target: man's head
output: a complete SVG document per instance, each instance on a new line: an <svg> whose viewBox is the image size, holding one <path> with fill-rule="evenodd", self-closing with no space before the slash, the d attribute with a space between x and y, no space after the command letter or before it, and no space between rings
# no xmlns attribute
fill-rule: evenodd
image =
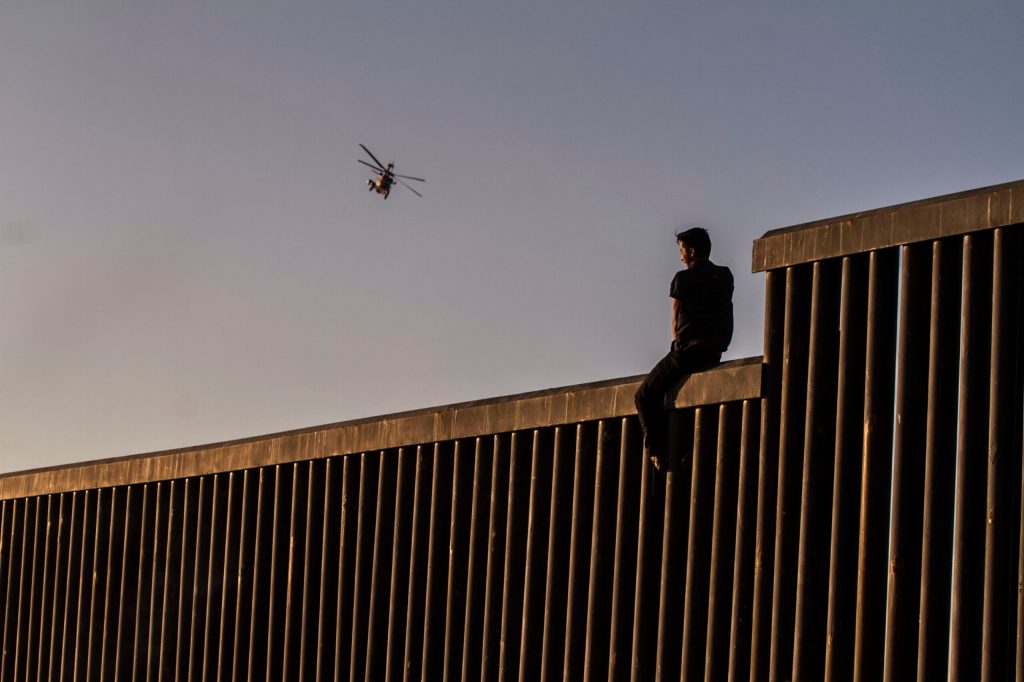
<svg viewBox="0 0 1024 682"><path fill-rule="evenodd" d="M676 232L675 234L680 253L680 258L688 268L695 262L709 258L711 249L711 241L706 229L699 227L694 227L686 230Z"/></svg>

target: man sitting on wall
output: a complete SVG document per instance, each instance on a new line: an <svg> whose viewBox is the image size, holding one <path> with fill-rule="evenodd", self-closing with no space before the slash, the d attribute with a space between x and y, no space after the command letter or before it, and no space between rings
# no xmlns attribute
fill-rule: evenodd
<svg viewBox="0 0 1024 682"><path fill-rule="evenodd" d="M667 470L671 465L668 449L668 411L665 405L667 392L684 376L710 367L720 362L722 353L728 348L733 332L733 315L732 296L734 288L733 276L729 268L713 264L709 259L711 248L710 238L705 228L696 227L676 233L677 246L685 269L677 272L669 286L673 307L673 339L670 351L648 374L635 395L635 402L648 456L657 470Z"/></svg>

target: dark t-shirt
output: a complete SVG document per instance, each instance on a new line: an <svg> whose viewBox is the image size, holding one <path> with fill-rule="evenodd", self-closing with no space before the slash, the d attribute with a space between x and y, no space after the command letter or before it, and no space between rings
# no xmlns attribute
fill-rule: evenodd
<svg viewBox="0 0 1024 682"><path fill-rule="evenodd" d="M733 332L733 315L732 296L734 288L734 278L729 268L703 260L695 263L687 269L676 272L670 287L670 296L680 302L676 317L676 336L674 348L678 350L699 349L724 352L730 344Z"/></svg>

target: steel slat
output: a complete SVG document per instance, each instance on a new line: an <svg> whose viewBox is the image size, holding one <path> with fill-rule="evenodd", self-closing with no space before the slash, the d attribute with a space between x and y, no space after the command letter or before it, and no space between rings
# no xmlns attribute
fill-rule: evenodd
<svg viewBox="0 0 1024 682"><path fill-rule="evenodd" d="M899 333L896 390L896 419L893 450L892 486L892 506L890 516L890 539L884 677L887 682L913 679L916 674L917 632L916 621L919 610L921 543L927 395L921 393L927 387L928 355L919 351L927 345L930 292L931 244L923 243L903 247L900 288Z"/></svg>
<svg viewBox="0 0 1024 682"><path fill-rule="evenodd" d="M826 554L817 550L827 542L833 501L826 492L833 477L835 438L834 418L836 402L839 340L838 294L841 273L838 262L816 262L813 267L809 341L807 398L805 406L798 542L792 666L792 680L821 679L825 665L823 629L827 620L828 567Z"/></svg>
<svg viewBox="0 0 1024 682"><path fill-rule="evenodd" d="M611 680L627 680L630 674L632 641L629 628L632 624L636 583L636 555L640 497L642 493L641 476L643 458L641 434L634 421L624 417L619 423L618 476L616 496L615 529L609 622L609 636L607 677Z"/></svg>
<svg viewBox="0 0 1024 682"><path fill-rule="evenodd" d="M868 255L843 258L840 299L839 344L833 470L828 605L825 639L825 680L846 679L852 669L855 638L856 604L856 545L850 540L858 534L859 517L860 478L859 474L864 387L864 366L867 320L867 289Z"/></svg>
<svg viewBox="0 0 1024 682"><path fill-rule="evenodd" d="M738 522L738 508L740 452L742 437L741 404L724 404L718 407L718 425L712 513L710 563L707 593L707 624L705 636L704 679L709 682L722 679L727 675L729 656L729 621L731 614L734 561L733 556L736 545L735 529ZM706 524L706 518L699 521Z"/></svg>

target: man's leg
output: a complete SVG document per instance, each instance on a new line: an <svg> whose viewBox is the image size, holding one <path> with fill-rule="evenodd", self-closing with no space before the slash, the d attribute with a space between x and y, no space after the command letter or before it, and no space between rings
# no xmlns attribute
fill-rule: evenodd
<svg viewBox="0 0 1024 682"><path fill-rule="evenodd" d="M635 395L636 408L644 438L644 442L649 456L662 457L667 453L667 436L668 416L665 406L666 391L681 377L681 351L670 351L662 360L657 363L644 380Z"/></svg>
<svg viewBox="0 0 1024 682"><path fill-rule="evenodd" d="M668 411L665 407L667 391L675 386L682 376L707 369L720 363L721 353L699 350L670 351L650 372L636 393L635 400L640 423L648 456L652 457L657 469L668 463Z"/></svg>

